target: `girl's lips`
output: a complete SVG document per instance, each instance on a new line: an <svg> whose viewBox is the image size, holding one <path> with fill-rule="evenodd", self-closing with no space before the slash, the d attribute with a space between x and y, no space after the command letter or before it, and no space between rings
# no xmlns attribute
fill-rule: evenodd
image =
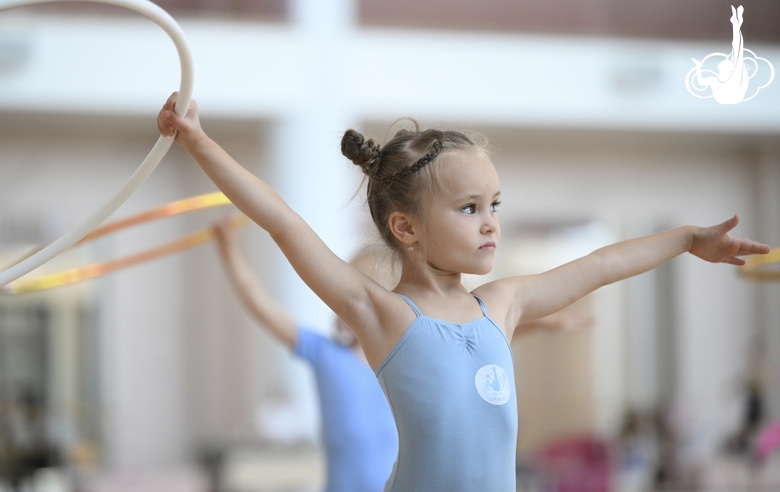
<svg viewBox="0 0 780 492"><path fill-rule="evenodd" d="M488 242L484 244L478 249L485 251L495 251L496 247L494 242Z"/></svg>

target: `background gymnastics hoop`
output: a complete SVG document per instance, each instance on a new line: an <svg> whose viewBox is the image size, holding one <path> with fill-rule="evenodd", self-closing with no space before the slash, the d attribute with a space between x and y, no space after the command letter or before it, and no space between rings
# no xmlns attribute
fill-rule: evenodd
<svg viewBox="0 0 780 492"><path fill-rule="evenodd" d="M738 268L738 272L743 276L751 279L767 281L776 280L780 280L780 270L761 270L765 266L780 263L780 247L773 249L765 255L757 255L746 258L746 264Z"/></svg>
<svg viewBox="0 0 780 492"><path fill-rule="evenodd" d="M214 235L213 227L207 227L168 243L128 256L113 260L95 263L33 278L21 278L0 288L0 294L12 295L53 288L104 275L111 272L192 248L213 239ZM222 192L215 192L176 201L160 207L120 220L108 224L95 230L75 245L79 245L103 236L140 224L195 211L232 204ZM237 229L249 223L249 219L241 213L231 216L228 224L229 228Z"/></svg>
<svg viewBox="0 0 780 492"><path fill-rule="evenodd" d="M139 167L114 196L109 199L104 205L74 229L34 254L0 273L0 287L17 279L45 263L75 244L104 221L123 203L127 200L148 177L168 151L174 141L175 135L170 137L161 136ZM148 0L83 0L89 2L109 4L122 7L138 12L158 24L170 37L177 49L181 66L181 79L178 99L174 111L181 116L185 115L192 95L194 74L191 54L182 29L170 15L160 7ZM69 0L0 0L0 12L13 8L38 4L63 2Z"/></svg>

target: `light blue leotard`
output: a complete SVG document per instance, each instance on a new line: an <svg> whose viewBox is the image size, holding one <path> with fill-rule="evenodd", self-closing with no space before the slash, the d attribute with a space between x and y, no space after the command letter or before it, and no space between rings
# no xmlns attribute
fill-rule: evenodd
<svg viewBox="0 0 780 492"><path fill-rule="evenodd" d="M489 317L483 301L477 298L484 317L462 325L424 316L410 299L402 296L418 316L376 371L377 377L393 412L399 436L399 451L392 473L385 486L385 492L514 492L517 430L517 408L511 351L504 333Z"/></svg>
<svg viewBox="0 0 780 492"><path fill-rule="evenodd" d="M310 362L314 369L319 395L322 420L323 439L327 457L327 479L326 492L380 492L390 472L397 453L397 435L391 412L373 373L367 363L358 359L353 351L300 326L294 353Z"/></svg>

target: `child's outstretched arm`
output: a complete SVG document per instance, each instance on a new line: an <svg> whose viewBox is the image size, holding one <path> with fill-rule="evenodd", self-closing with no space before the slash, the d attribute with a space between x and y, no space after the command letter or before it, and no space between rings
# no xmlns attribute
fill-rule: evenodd
<svg viewBox="0 0 780 492"><path fill-rule="evenodd" d="M296 345L298 331L295 321L284 309L269 296L263 287L253 275L236 242L235 231L230 227L229 218L218 221L213 227L219 250L221 260L230 281L241 302L257 322L268 329L275 337L292 349Z"/></svg>
<svg viewBox="0 0 780 492"><path fill-rule="evenodd" d="M397 297L335 255L297 213L293 211L275 191L239 164L217 144L207 136L200 126L196 102L191 102L186 117L179 117L173 110L177 96L174 92L158 115L158 128L163 135L170 136L177 132L176 142L182 145L223 193L247 216L270 234L304 282L343 320L355 331L371 364L378 364L391 342L380 327L384 324L398 325L409 324L410 320L397 320L399 310Z"/></svg>
<svg viewBox="0 0 780 492"><path fill-rule="evenodd" d="M739 220L737 215L718 225L705 228L690 226L682 227L647 236L618 243L599 249L586 256L541 274L503 279L485 286L490 290L505 298L511 306L507 312L506 325L509 337L519 324L542 317L562 309L600 287L646 272L687 251L709 262L741 265L745 262L738 256L769 253L769 246L754 241L733 236L727 233L736 226Z"/></svg>
<svg viewBox="0 0 780 492"><path fill-rule="evenodd" d="M595 318L590 312L576 311L568 311L574 306L569 306L568 308L538 319L520 324L515 329L514 336L519 336L539 331L555 333L558 332L581 331L593 328L595 322Z"/></svg>

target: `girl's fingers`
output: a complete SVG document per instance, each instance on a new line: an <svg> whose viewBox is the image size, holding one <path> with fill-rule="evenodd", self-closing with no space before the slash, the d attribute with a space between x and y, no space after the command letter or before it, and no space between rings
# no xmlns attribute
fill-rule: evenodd
<svg viewBox="0 0 780 492"><path fill-rule="evenodd" d="M770 249L768 246L764 245L763 247L751 248L742 248L737 254L737 256L749 255L758 254L765 254L769 253Z"/></svg>
<svg viewBox="0 0 780 492"><path fill-rule="evenodd" d="M178 98L178 92L173 92L169 97L166 102L165 107L169 109L175 107L175 104Z"/></svg>
<svg viewBox="0 0 780 492"><path fill-rule="evenodd" d="M178 92L173 92L166 101L158 116L157 123L158 129L163 136L172 136L175 132L176 129L174 125L174 121L171 119L170 115L175 107L175 104L178 98Z"/></svg>
<svg viewBox="0 0 780 492"><path fill-rule="evenodd" d="M170 136L174 134L176 130L180 130L183 125L183 118L179 117L176 113L170 110L164 110L161 115L162 121L162 127L165 131L162 133L166 136Z"/></svg>
<svg viewBox="0 0 780 492"><path fill-rule="evenodd" d="M725 221L717 226L716 227L720 233L725 234L734 228L739 222L739 216L735 214L733 217Z"/></svg>
<svg viewBox="0 0 780 492"><path fill-rule="evenodd" d="M771 248L768 245L752 241L743 240L738 251L735 256L753 254L765 254L769 252Z"/></svg>
<svg viewBox="0 0 780 492"><path fill-rule="evenodd" d="M167 123L167 127L172 130L176 128L177 119L177 115L172 111L170 110L166 110L163 114L164 119Z"/></svg>
<svg viewBox="0 0 780 492"><path fill-rule="evenodd" d="M158 118L158 128L160 132L163 136L168 136L170 132L170 127L168 123L166 121L165 114L164 116L165 111L162 111Z"/></svg>
<svg viewBox="0 0 780 492"><path fill-rule="evenodd" d="M182 116L176 113L175 107L178 100L178 93L174 92L167 100L158 114L157 123L158 129L163 137L174 137L176 142L186 148L191 143L197 139L202 133L198 119L197 103L191 99L186 113Z"/></svg>

